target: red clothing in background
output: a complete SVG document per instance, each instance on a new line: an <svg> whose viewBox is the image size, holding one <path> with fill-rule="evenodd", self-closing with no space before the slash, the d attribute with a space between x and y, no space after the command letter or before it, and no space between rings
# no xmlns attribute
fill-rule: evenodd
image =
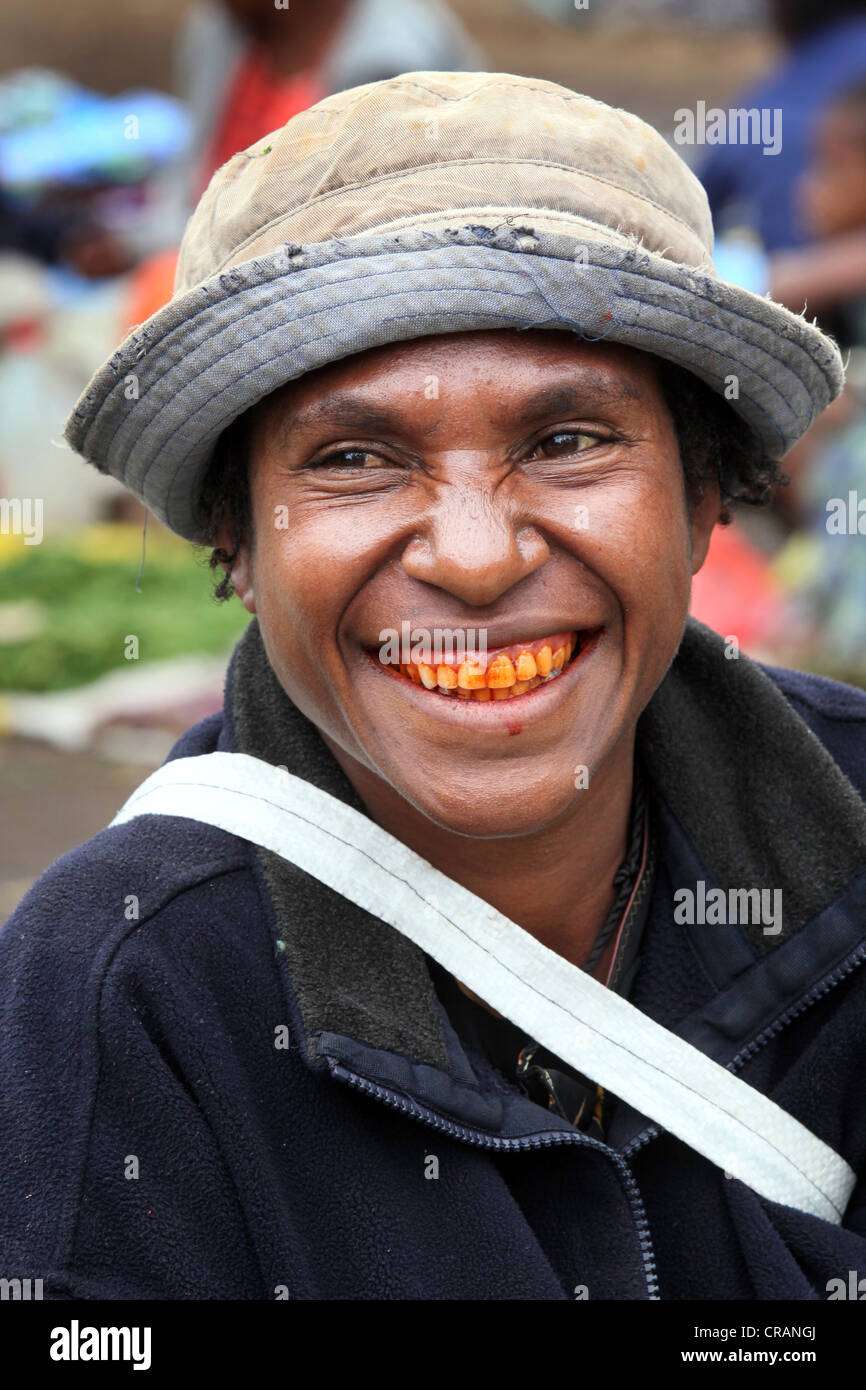
<svg viewBox="0 0 866 1390"><path fill-rule="evenodd" d="M307 70L288 78L275 77L270 71L265 54L258 45L252 45L242 59L227 94L210 147L199 171L199 193L203 191L215 171L233 155L253 144L263 136L282 126L294 115L310 107L325 95L325 90L316 70Z"/></svg>

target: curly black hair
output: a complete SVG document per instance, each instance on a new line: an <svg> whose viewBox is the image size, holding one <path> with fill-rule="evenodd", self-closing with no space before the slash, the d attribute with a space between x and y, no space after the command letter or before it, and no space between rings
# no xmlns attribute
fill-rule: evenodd
<svg viewBox="0 0 866 1390"><path fill-rule="evenodd" d="M719 486L721 500L720 523L727 524L731 519L730 509L738 504L763 505L769 503L776 488L789 482L778 462L769 459L761 442L725 399L690 372L674 364L659 360L659 382L675 428L690 511L713 481ZM236 419L220 436L201 488L198 501L198 544L212 548L208 563L213 572L226 565L222 579L214 587L214 597L221 601L232 597L231 570L247 535L251 534L252 516L248 479L248 457L254 406ZM226 519L231 525L230 547L214 547L215 538Z"/></svg>
<svg viewBox="0 0 866 1390"><path fill-rule="evenodd" d="M235 419L219 437L202 483L197 503L197 544L212 548L207 562L214 573L223 566L227 566L222 577L214 586L213 597L218 601L225 601L235 594L231 579L232 569L247 535L252 533L252 513L248 474L249 449L254 406ZM230 526L231 547L215 546L215 538L227 520Z"/></svg>

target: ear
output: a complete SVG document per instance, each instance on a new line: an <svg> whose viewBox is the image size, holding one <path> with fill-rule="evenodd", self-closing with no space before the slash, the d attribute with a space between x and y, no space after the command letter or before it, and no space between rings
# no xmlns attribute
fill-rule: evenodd
<svg viewBox="0 0 866 1390"><path fill-rule="evenodd" d="M691 520L692 560L692 575L696 574L705 562L714 528L719 522L721 510L721 498L718 484L715 480L705 485L702 495L697 499L694 505Z"/></svg>
<svg viewBox="0 0 866 1390"><path fill-rule="evenodd" d="M234 591L247 611L254 615L256 611L252 571L252 559L249 544L245 541L241 546L231 568L231 580ZM214 540L214 548L223 549L228 555L232 553L233 543L231 520L224 520ZM220 562L224 572L228 573L229 567L228 562Z"/></svg>

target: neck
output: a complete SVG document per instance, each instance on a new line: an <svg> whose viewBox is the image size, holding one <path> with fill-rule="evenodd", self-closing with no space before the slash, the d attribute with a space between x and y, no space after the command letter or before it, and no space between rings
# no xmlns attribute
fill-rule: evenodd
<svg viewBox="0 0 866 1390"><path fill-rule="evenodd" d="M347 0L320 0L314 11L295 14L295 10L278 10L265 12L260 22L249 29L262 57L273 75L284 78L317 66L326 56L345 18L348 8Z"/></svg>
<svg viewBox="0 0 866 1390"><path fill-rule="evenodd" d="M621 743L566 814L555 823L524 836L493 839L477 839L453 833L423 815L388 784L325 736L327 745L376 822L449 877L496 908L554 952L583 968L616 898L612 880L627 851L633 778L634 736ZM603 979L613 947L612 940L593 973Z"/></svg>

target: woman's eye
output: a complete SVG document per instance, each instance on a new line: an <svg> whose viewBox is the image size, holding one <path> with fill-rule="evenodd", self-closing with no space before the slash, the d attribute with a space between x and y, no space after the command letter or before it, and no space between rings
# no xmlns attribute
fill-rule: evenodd
<svg viewBox="0 0 866 1390"><path fill-rule="evenodd" d="M380 456L363 449L357 448L334 451L313 462L310 466L314 468L326 467L363 469L381 463Z"/></svg>
<svg viewBox="0 0 866 1390"><path fill-rule="evenodd" d="M571 430L556 432L539 441L535 448L543 453L544 457L555 457L562 454L569 455L582 452L600 442L600 436L578 431Z"/></svg>

